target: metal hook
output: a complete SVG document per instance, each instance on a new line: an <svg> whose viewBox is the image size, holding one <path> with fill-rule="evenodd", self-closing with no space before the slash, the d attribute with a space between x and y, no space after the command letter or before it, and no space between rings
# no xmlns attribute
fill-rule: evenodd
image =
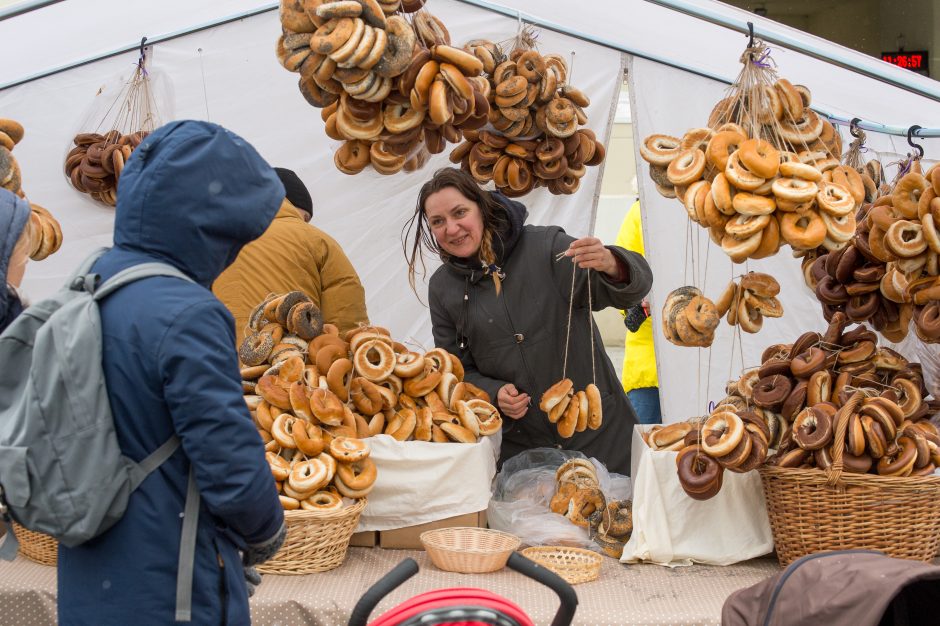
<svg viewBox="0 0 940 626"><path fill-rule="evenodd" d="M850 124L850 129L849 129L851 136L856 138L860 138L861 131L858 125L862 120L857 117L851 119Z"/></svg>
<svg viewBox="0 0 940 626"><path fill-rule="evenodd" d="M908 144L916 150L918 154L918 158L922 158L925 154L924 150L922 146L914 143L913 139L915 131L921 130L922 127L918 125L913 125L908 129L907 134L907 138Z"/></svg>
<svg viewBox="0 0 940 626"><path fill-rule="evenodd" d="M749 42L748 47L751 48L754 46L754 26L753 22L747 22L748 30Z"/></svg>

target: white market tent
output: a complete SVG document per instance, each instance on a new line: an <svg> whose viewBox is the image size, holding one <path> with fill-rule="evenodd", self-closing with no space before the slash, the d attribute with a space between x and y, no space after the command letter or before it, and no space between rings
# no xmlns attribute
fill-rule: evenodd
<svg viewBox="0 0 940 626"><path fill-rule="evenodd" d="M125 0L66 1L22 3L41 7L14 15L0 10L0 59L0 116L19 120L27 129L26 138L16 149L29 199L51 209L62 224L66 242L56 255L29 265L23 291L34 300L53 292L86 253L111 241L114 212L68 186L61 167L72 137L133 70L141 37L147 36L154 83L161 92L164 119L210 119L246 137L272 165L293 168L310 187L315 203L314 222L341 242L365 283L371 320L389 327L395 335L431 346L427 308L408 290L400 229L413 210L417 189L433 170L448 163L445 151L416 174L384 177L369 170L353 178L340 173L331 163L337 143L326 137L318 111L308 106L296 89L296 77L279 67L273 47L280 30L275 3L255 0L207 0L202 2ZM589 125L606 143L624 72L630 84L635 138L658 132L676 135L704 124L710 110L739 70L739 57L747 40L741 33L711 22L724 22L739 28L751 20L758 36L787 43L801 52L771 44L779 73L812 89L814 109L843 119L862 118L864 127L940 127L940 84L768 20L710 0L596 0L579 4L554 0L508 0L502 5L482 0L433 0L427 7L445 22L456 45L475 37L505 42L516 35L520 20L542 27L537 43L542 51L574 56L573 83L590 95ZM725 381L759 360L763 346L793 340L801 331L825 327L818 304L802 283L799 263L784 250L774 258L749 263L746 269L768 271L779 279L786 316L766 323L762 331L735 344L730 328L723 324L710 351L678 348L656 336L664 419L674 421L703 412L708 401L721 399ZM687 234L685 213L677 202L657 195L638 157L638 177L645 220L647 256L656 277L651 298L657 326L661 303L672 288L694 283L713 299L742 266L734 267L697 226ZM592 232L602 168L590 168L578 194L559 198L541 188L525 198L532 223L557 223L578 237ZM886 164L909 151L905 137L869 132L868 144ZM940 139L920 139L928 158L940 153ZM926 352L910 342L900 349L913 358L926 359Z"/></svg>

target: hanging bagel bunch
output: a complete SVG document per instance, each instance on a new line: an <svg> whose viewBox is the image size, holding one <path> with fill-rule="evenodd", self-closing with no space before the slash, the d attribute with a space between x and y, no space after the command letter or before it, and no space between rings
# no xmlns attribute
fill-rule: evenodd
<svg viewBox="0 0 940 626"><path fill-rule="evenodd" d="M328 2L321 0L281 0L280 15L283 32L277 43L277 56L283 67L300 74L299 89L309 104L320 109L327 136L343 143L333 156L336 168L352 176L371 166L377 173L388 175L420 169L431 155L444 151L447 142L459 143L463 130L484 126L490 110L483 90L489 85L481 76L482 64L475 56L450 45L450 36L442 21L422 8L424 1L347 0Z"/></svg>
<svg viewBox="0 0 940 626"><path fill-rule="evenodd" d="M640 146L641 157L648 162L650 175L661 195L680 199L690 219L709 230L710 237L735 263L772 256L786 243L796 251L809 251L821 246L828 250L843 249L855 234L855 212L875 190L874 182L850 168L840 169L841 138L832 125L811 109L811 92L804 86L791 84L768 69L759 69L749 60L732 89L732 95L719 102L710 115L708 128L691 129L680 138L660 134L648 136Z"/></svg>
<svg viewBox="0 0 940 626"><path fill-rule="evenodd" d="M588 429L597 430L603 423L603 409L599 388L593 383L588 384L584 390L574 392L574 382L568 378L564 378L543 393L539 406L542 411L546 413L550 422L556 425L559 435L564 438L570 438L576 432L582 432Z"/></svg>
<svg viewBox="0 0 940 626"><path fill-rule="evenodd" d="M940 403L929 398L920 365L909 361L889 348L877 346L877 336L863 325L846 331L851 322L843 312L836 312L825 334L806 332L791 344L774 344L763 352L761 366L728 383L725 396L704 420L655 428L646 437L652 449L681 451L677 461L680 484L692 498L707 499L719 492L723 470L748 471L765 462L776 466L827 469L833 464L837 414L841 409L850 414L844 442L843 471L891 476L930 475L940 464L940 434L929 418L940 409Z"/></svg>
<svg viewBox="0 0 940 626"><path fill-rule="evenodd" d="M351 330L341 337L336 326L324 322L319 308L302 291L270 296L257 306L249 318L248 333L238 349L244 391L255 412L256 422L270 451L294 449L280 424L289 419L303 420L306 430L293 433L329 446L333 437L364 438L385 433L400 441L416 441L472 443L501 430L502 418L483 390L463 380L463 369L458 358L440 348L418 354L392 339L386 328L365 326Z"/></svg>
<svg viewBox="0 0 940 626"><path fill-rule="evenodd" d="M73 140L74 147L67 154L64 168L66 177L75 189L90 196L95 200L113 207L117 204L117 184L125 163L133 151L149 133L145 130L124 134L114 129L104 134L94 133L78 133Z"/></svg>
<svg viewBox="0 0 940 626"><path fill-rule="evenodd" d="M906 337L913 321L913 328L919 339L927 343L940 343L940 232L937 225L940 220L940 167L936 166L921 174L920 161L914 160L910 171L899 178L894 187L859 211L855 236L845 248L804 257L802 263L804 279L821 304L827 322L840 310L853 322L866 322L890 341L899 342ZM876 174L881 166L871 169Z"/></svg>
<svg viewBox="0 0 940 626"><path fill-rule="evenodd" d="M27 198L22 188L22 175L20 167L12 151L25 135L25 128L15 120L0 118L0 186L23 198ZM62 243L62 232L59 223L48 210L37 204L30 202L31 212L30 218L31 226L31 246L29 256L33 261L41 261L58 250Z"/></svg>
<svg viewBox="0 0 940 626"><path fill-rule="evenodd" d="M506 57L496 43L484 40L473 40L464 47L481 61L488 80L489 125L488 129L464 132L465 141L451 152L450 160L470 173L481 184L493 182L498 190L509 197L519 197L538 187L545 187L555 195L576 193L588 166L597 166L605 159L606 149L587 126L588 118L584 110L591 103L586 94L568 83L568 66L563 58L556 54L542 55L532 47L533 38L523 38L524 43L518 46Z"/></svg>
<svg viewBox="0 0 940 626"><path fill-rule="evenodd" d="M575 458L564 462L555 472L555 491L549 503L550 510L565 517L573 524L588 529L590 537L599 545L606 554L614 558L620 558L624 546L633 532L632 501L608 499L601 490L596 468L590 460Z"/></svg>
<svg viewBox="0 0 940 626"><path fill-rule="evenodd" d="M684 286L670 292L665 301L662 311L662 327L664 336L675 345L690 347L707 347L711 345L721 317L725 316L729 325L738 326L747 333L758 333L762 327L764 317L778 318L783 316L783 306L777 298L780 290L779 283L771 275L757 272L749 272L736 281L732 279L716 303L705 296L695 286Z"/></svg>

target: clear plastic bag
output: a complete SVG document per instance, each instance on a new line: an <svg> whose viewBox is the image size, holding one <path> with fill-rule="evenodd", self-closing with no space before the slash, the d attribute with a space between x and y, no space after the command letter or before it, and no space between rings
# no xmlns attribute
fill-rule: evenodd
<svg viewBox="0 0 940 626"><path fill-rule="evenodd" d="M560 545L602 551L589 537L588 529L577 526L564 517L551 511L549 505L556 488L555 473L559 466L571 458L588 458L581 452L548 448L536 448L519 454L507 461L495 478L493 493L488 509L488 521L491 528L511 533L519 537L525 545ZM592 458L590 460L596 468L601 490L608 500L630 499L632 495L630 477L609 473L602 463Z"/></svg>

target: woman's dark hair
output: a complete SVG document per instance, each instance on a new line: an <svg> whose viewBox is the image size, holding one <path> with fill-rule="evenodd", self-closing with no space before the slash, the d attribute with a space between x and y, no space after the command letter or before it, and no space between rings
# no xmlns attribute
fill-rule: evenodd
<svg viewBox="0 0 940 626"><path fill-rule="evenodd" d="M465 197L478 205L481 211L483 223L483 234L478 257L481 263L490 265L496 262L492 238L501 238L509 233L511 226L506 209L490 192L480 187L471 174L460 169L447 167L437 170L432 177L420 189L414 213L405 225L402 237L403 250L409 267L408 275L411 288L417 294L415 281L416 267L420 261L422 275L426 270L423 253L427 251L445 260L449 257L441 248L431 232L425 210L426 201L429 196L448 187L454 188ZM411 249L409 254L408 247L408 239L411 238ZM414 233L413 239L409 236L413 229Z"/></svg>

